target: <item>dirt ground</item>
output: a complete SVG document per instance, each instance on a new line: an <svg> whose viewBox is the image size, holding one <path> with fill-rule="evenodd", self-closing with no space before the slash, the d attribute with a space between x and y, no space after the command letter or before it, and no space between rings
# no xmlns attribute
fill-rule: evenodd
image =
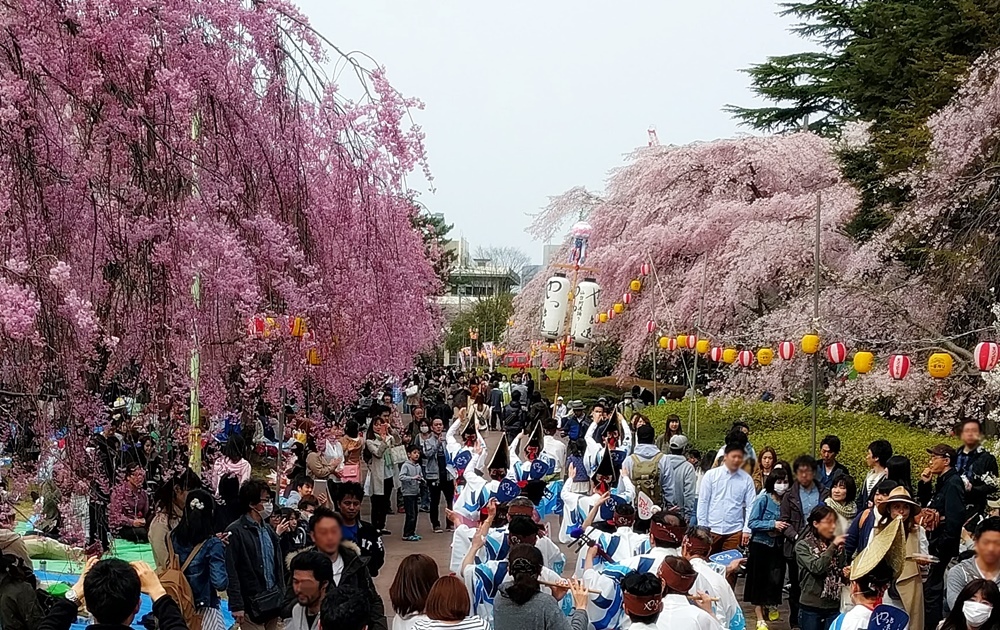
<svg viewBox="0 0 1000 630"><path fill-rule="evenodd" d="M428 514L421 513L418 519L417 534L424 538L419 542L405 542L401 540L401 535L404 517L402 514L391 514L387 521L387 528L393 533L383 538L386 554L386 561L375 581L377 588L384 600L387 617L391 628L391 619L394 615L389 597L389 590L397 569L403 558L410 554L419 553L428 555L438 560L440 573L445 576L449 571L448 565L451 554L451 534L446 532L439 534L433 533ZM779 611L780 619L768 623L770 630L789 630L788 605L783 605ZM747 619L747 630L753 630L756 625L753 607L744 605L744 612ZM576 556L576 552L568 547L560 546L567 555L567 567L571 567ZM500 434L494 432L486 436L490 449L494 447ZM742 601L743 584L741 579L736 588L737 598ZM364 506L364 518L367 519L370 506L367 500ZM555 518L551 517L553 528L557 525Z"/></svg>

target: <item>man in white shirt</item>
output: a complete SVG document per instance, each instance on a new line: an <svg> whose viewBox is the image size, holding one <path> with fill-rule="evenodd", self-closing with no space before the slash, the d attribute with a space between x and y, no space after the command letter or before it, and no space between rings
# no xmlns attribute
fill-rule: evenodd
<svg viewBox="0 0 1000 630"><path fill-rule="evenodd" d="M555 463L555 467L551 474L557 479L562 477L562 472L564 468L566 459L566 444L555 437L558 427L557 422L553 419L546 419L542 424L544 435L542 452L550 456Z"/></svg>
<svg viewBox="0 0 1000 630"><path fill-rule="evenodd" d="M746 630L746 618L732 588L723 574L716 571L707 560L712 544L712 536L706 528L695 527L689 529L682 545L682 556L688 559L698 576L690 593L694 595L698 592L704 592L717 601L713 602L713 613L717 621L727 630Z"/></svg>
<svg viewBox="0 0 1000 630"><path fill-rule="evenodd" d="M698 575L689 562L682 557L669 557L660 565L659 576L664 585L663 606L656 623L657 630L720 630L720 626L711 613L711 598L701 592L694 598L698 603L697 607L689 601L688 594L694 585Z"/></svg>
<svg viewBox="0 0 1000 630"><path fill-rule="evenodd" d="M750 532L747 522L750 509L756 497L756 490L752 477L741 468L745 457L746 437L736 431L727 436L722 465L706 472L700 485L697 513L698 524L709 529L713 537L712 553L735 549L749 542Z"/></svg>

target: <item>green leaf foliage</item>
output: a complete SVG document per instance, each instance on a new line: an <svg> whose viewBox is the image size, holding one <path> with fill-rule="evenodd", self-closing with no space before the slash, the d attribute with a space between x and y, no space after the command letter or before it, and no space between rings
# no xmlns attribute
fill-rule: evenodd
<svg viewBox="0 0 1000 630"><path fill-rule="evenodd" d="M743 420L750 426L750 440L758 453L766 446L773 446L781 460L792 462L797 455L812 453L811 427L811 409L806 405L739 401L712 402L700 397L697 402L697 438L693 424L689 420L690 401L674 401L642 411L651 419L658 434L662 433L667 415L676 414L682 419L682 427L694 446L704 453L715 451L722 446L726 434L734 421ZM958 447L958 439L946 437L887 420L876 415L845 412L819 408L817 420L817 447L826 434L838 435L843 445L839 459L857 480L863 480L866 473L865 456L869 444L878 439L886 439L892 444L894 453L910 458L912 472L916 478L928 461L927 449L942 441Z"/></svg>

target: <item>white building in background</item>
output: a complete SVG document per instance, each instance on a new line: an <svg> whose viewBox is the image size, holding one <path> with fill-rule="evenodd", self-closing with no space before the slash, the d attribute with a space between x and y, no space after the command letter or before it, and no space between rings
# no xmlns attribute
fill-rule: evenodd
<svg viewBox="0 0 1000 630"><path fill-rule="evenodd" d="M446 249L456 252L455 260L449 272L449 279L446 293L438 298L438 303L441 307L446 319L449 320L482 297L491 297L498 294L512 292L521 284L520 275L509 267L500 267L494 264L488 259L473 259L470 253L468 242L463 238L447 242Z"/></svg>
<svg viewBox="0 0 1000 630"><path fill-rule="evenodd" d="M562 244L545 244L543 247L543 259L542 266L547 266L559 257L560 250L565 246Z"/></svg>

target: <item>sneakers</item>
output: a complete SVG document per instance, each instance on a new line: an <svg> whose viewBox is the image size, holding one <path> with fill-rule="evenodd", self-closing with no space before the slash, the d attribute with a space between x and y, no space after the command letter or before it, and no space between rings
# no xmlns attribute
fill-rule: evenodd
<svg viewBox="0 0 1000 630"><path fill-rule="evenodd" d="M435 527L433 530L434 533L441 533L443 532L442 528L438 527Z"/></svg>
<svg viewBox="0 0 1000 630"><path fill-rule="evenodd" d="M384 536L388 536L392 535L392 532L388 530L384 529L383 529L379 531L380 535Z"/></svg>
<svg viewBox="0 0 1000 630"><path fill-rule="evenodd" d="M423 540L421 539L423 538L418 535L410 535L412 536L407 536L402 538L403 541L411 542L415 542Z"/></svg>

